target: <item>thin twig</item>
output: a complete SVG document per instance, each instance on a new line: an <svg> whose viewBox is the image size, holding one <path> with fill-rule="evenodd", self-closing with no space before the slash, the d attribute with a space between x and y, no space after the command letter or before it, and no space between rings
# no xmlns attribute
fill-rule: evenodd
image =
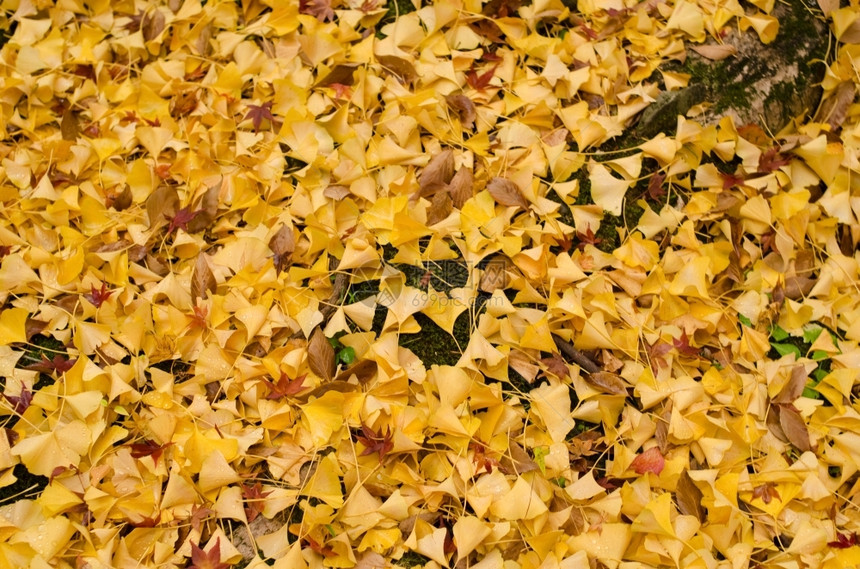
<svg viewBox="0 0 860 569"><path fill-rule="evenodd" d="M571 343L559 337L554 335L554 341L561 352L580 367L589 374L601 372L601 368L597 363L580 351L575 348Z"/></svg>

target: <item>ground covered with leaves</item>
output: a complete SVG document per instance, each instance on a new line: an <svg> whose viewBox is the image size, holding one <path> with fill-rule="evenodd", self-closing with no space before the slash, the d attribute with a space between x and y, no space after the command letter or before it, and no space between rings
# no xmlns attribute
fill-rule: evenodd
<svg viewBox="0 0 860 569"><path fill-rule="evenodd" d="M0 443L0 567L315 567L634 568L846 567L860 564L858 371L860 367L860 290L858 286L860 107L853 104L860 60L860 7L822 0L808 15L826 22L833 37L822 85L824 102L777 134L753 124L697 124L697 106L673 130L642 141L629 134L639 114L662 91L685 87L691 76L664 68L694 49L710 60L732 57L726 34L749 33L767 44L780 32L773 0L581 1L457 0L418 5L370 0L111 0L3 0L5 42L0 53L0 375L3 379Z"/></svg>

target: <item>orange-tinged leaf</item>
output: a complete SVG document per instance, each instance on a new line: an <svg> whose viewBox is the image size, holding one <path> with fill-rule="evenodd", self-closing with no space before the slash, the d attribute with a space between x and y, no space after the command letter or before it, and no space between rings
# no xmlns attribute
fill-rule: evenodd
<svg viewBox="0 0 860 569"><path fill-rule="evenodd" d="M658 447L652 447L635 457L630 466L637 474L652 473L659 476L665 465L665 460Z"/></svg>

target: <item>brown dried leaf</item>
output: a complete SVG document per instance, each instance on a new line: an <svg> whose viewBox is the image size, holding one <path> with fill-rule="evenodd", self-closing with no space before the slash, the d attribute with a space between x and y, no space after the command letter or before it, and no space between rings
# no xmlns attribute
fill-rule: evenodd
<svg viewBox="0 0 860 569"><path fill-rule="evenodd" d="M338 201L344 199L349 193L349 189L347 186L339 185L333 185L326 188L323 193L324 196Z"/></svg>
<svg viewBox="0 0 860 569"><path fill-rule="evenodd" d="M672 415L672 401L668 400L661 415L657 421L657 425L655 433L655 437L658 447L662 453L666 453L668 449L668 430Z"/></svg>
<svg viewBox="0 0 860 569"><path fill-rule="evenodd" d="M585 376L586 381L601 390L609 394L626 396L628 385L621 377L616 374L604 371L599 371Z"/></svg>
<svg viewBox="0 0 860 569"><path fill-rule="evenodd" d="M705 511L701 504L703 494L695 484L685 469L679 477L675 494L679 510L682 514L694 516L701 522L705 522Z"/></svg>
<svg viewBox="0 0 860 569"><path fill-rule="evenodd" d="M335 66L324 78L317 82L316 87L324 87L334 84L350 86L354 84L353 74L358 65L354 63L342 63Z"/></svg>
<svg viewBox="0 0 860 569"><path fill-rule="evenodd" d="M155 9L149 14L144 17L141 26L141 31L145 42L148 42L154 40L161 34L165 27L165 17L159 10Z"/></svg>
<svg viewBox="0 0 860 569"><path fill-rule="evenodd" d="M282 272L286 267L290 265L295 247L295 239L293 229L287 225L283 225L273 237L269 241L268 245L270 249L274 254L274 263L277 273Z"/></svg>
<svg viewBox="0 0 860 569"><path fill-rule="evenodd" d="M712 45L690 46L691 49L700 55L710 60L722 60L737 53L737 49L735 46L728 44L722 44L720 45Z"/></svg>
<svg viewBox="0 0 860 569"><path fill-rule="evenodd" d="M174 216L179 207L179 196L174 186L162 186L155 190L146 200L146 207L150 228L166 222Z"/></svg>
<svg viewBox="0 0 860 569"><path fill-rule="evenodd" d="M200 204L200 208L194 218L187 223L188 233L195 233L207 229L214 221L217 214L221 182L208 188L203 197Z"/></svg>
<svg viewBox="0 0 860 569"><path fill-rule="evenodd" d="M213 273L206 259L206 255L202 251L198 254L192 274L191 287L191 293L192 299L202 298L205 299L208 293L216 293L217 283Z"/></svg>
<svg viewBox="0 0 860 569"><path fill-rule="evenodd" d="M453 209L453 202L449 193L446 191L444 192L438 192L433 198L427 212L427 226L431 226L445 219L450 214Z"/></svg>
<svg viewBox="0 0 860 569"><path fill-rule="evenodd" d="M537 470L540 468L529 455L518 443L511 441L509 444L508 453L502 456L500 460L500 468L509 473L516 473L520 474L531 471Z"/></svg>
<svg viewBox="0 0 860 569"><path fill-rule="evenodd" d="M376 376L378 368L377 361L366 359L355 363L338 374L334 381L341 381L348 382L354 375L359 384L365 385Z"/></svg>
<svg viewBox="0 0 860 569"><path fill-rule="evenodd" d="M508 271L513 266L511 261L505 256L500 254L491 258L484 269L479 282L479 289L484 292L491 293L499 289L504 289L508 286L510 279Z"/></svg>
<svg viewBox="0 0 860 569"><path fill-rule="evenodd" d="M130 186L125 186L122 192L114 196L109 196L106 200L106 206L111 207L117 211L122 211L128 208L132 204L133 196Z"/></svg>
<svg viewBox="0 0 860 569"><path fill-rule="evenodd" d="M455 95L447 95L446 101L449 107L457 112L462 127L468 129L472 129L477 117L476 109L474 103L467 96L460 94Z"/></svg>
<svg viewBox="0 0 860 569"><path fill-rule="evenodd" d="M805 365L796 365L793 369L789 380L777 396L772 401L777 404L790 404L800 397L807 383L807 375Z"/></svg>
<svg viewBox="0 0 860 569"><path fill-rule="evenodd" d="M191 113L197 107L198 101L197 92L190 90L177 94L173 99L171 103L171 115L175 118L181 118Z"/></svg>
<svg viewBox="0 0 860 569"><path fill-rule="evenodd" d="M832 130L836 130L842 125L855 98L856 92L856 88L853 81L844 81L838 85L836 89L822 103L814 119L817 122L825 122L829 124Z"/></svg>
<svg viewBox="0 0 860 569"><path fill-rule="evenodd" d="M377 56L377 61L382 65L385 70L390 72L397 76L405 83L410 83L417 78L417 73L412 63L406 59L398 56L391 55Z"/></svg>
<svg viewBox="0 0 860 569"><path fill-rule="evenodd" d="M321 328L316 327L311 335L308 346L308 363L312 372L327 381L333 380L335 369L335 352Z"/></svg>
<svg viewBox="0 0 860 569"><path fill-rule="evenodd" d="M487 189L496 202L504 206L517 207L528 209L529 203L524 196L518 186L509 180L495 176L487 185Z"/></svg>
<svg viewBox="0 0 860 569"><path fill-rule="evenodd" d="M419 179L420 197L426 197L442 189L452 179L454 172L454 157L452 149L446 149L433 157L422 172Z"/></svg>
<svg viewBox="0 0 860 569"><path fill-rule="evenodd" d="M463 166L457 172L451 180L448 189L453 201L453 206L460 210L466 202L473 196L474 180L473 174L471 169Z"/></svg>
<svg viewBox="0 0 860 569"><path fill-rule="evenodd" d="M79 131L78 121L73 112L69 107L63 113L60 125L62 139L68 141L76 142Z"/></svg>
<svg viewBox="0 0 860 569"><path fill-rule="evenodd" d="M825 17L829 16L833 11L838 9L840 4L839 0L817 0L817 4L823 13Z"/></svg>
<svg viewBox="0 0 860 569"><path fill-rule="evenodd" d="M508 362L509 366L529 383L533 383L540 369L527 354L519 350L513 350L508 357Z"/></svg>
<svg viewBox="0 0 860 569"><path fill-rule="evenodd" d="M552 356L541 359L541 363L546 367L546 371L562 379L570 376L569 369L561 356L557 353L553 353Z"/></svg>
<svg viewBox="0 0 860 569"><path fill-rule="evenodd" d="M804 452L811 450L810 438L807 426L799 412L789 405L778 405L779 419L779 423L789 442L801 451Z"/></svg>

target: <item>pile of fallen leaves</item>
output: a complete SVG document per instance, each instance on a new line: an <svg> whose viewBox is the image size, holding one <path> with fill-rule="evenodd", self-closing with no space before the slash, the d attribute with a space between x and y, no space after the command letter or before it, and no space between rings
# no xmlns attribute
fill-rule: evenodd
<svg viewBox="0 0 860 569"><path fill-rule="evenodd" d="M678 116L676 132L605 153L661 90L682 88L690 77L662 66L683 59L691 45L745 31L769 43L779 32L771 1L646 0L563 3L559 0L445 0L410 11L374 0L94 0L3 0L7 42L0 52L0 375L4 380L0 442L0 567L77 567L383 567L393 563L466 568L695 567L845 567L859 564L860 420L856 398L859 371L860 107L853 104L860 53L860 8L829 0L809 16L827 20L835 40L823 83L826 112L774 136L727 118L708 127ZM456 366L421 360L415 353L431 327L447 335ZM444 287L437 267L466 270L468 278ZM606 213L628 219L606 236ZM645 213L631 221L626 206L638 204ZM732 56L713 44L708 57Z"/></svg>

